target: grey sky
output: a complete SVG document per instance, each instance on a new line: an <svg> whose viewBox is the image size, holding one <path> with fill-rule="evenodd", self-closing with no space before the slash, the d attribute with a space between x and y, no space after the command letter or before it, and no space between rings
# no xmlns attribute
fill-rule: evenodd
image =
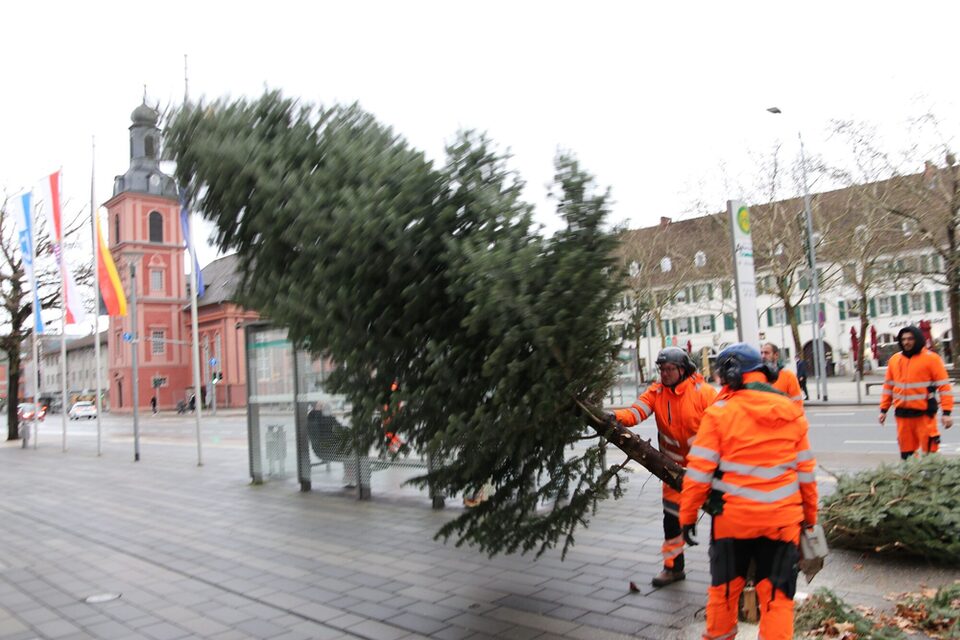
<svg viewBox="0 0 960 640"><path fill-rule="evenodd" d="M895 147L904 135L895 125L927 109L951 117L960 102L960 84L954 78L958 3L829 2L649 3L615 2L274 2L17 2L0 4L0 21L4 26L3 98L0 104L0 185L10 193L63 166L68 212L76 212L89 201L91 135L97 140L97 200L110 197L113 177L127 168L129 114L140 101L146 83L149 100L165 106L183 99L183 55L188 53L191 98L260 94L265 86L311 101L357 101L436 159L458 127L482 129L515 154L514 165L528 182L528 199L538 205L538 219L550 230L558 225L544 197L557 147L572 149L602 185L611 186L616 203L613 220L641 227L664 215L680 217L698 200L719 211L738 183L749 183L752 153L764 152L780 139L793 146L800 128L812 152L829 153L823 130L832 117L877 121ZM763 110L776 103L785 115L771 116ZM725 190L719 166L724 165L729 186Z"/></svg>

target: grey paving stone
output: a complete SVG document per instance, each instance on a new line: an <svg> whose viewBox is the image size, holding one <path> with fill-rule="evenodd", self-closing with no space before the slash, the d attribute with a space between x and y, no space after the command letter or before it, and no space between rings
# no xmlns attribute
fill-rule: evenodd
<svg viewBox="0 0 960 640"><path fill-rule="evenodd" d="M162 622L141 628L137 630L144 635L157 640L176 640L187 637L190 634L185 629L166 622Z"/></svg>
<svg viewBox="0 0 960 640"><path fill-rule="evenodd" d="M418 615L410 612L405 612L398 615L390 620L391 624L418 633L428 635L432 635L450 625L441 621L425 616Z"/></svg>

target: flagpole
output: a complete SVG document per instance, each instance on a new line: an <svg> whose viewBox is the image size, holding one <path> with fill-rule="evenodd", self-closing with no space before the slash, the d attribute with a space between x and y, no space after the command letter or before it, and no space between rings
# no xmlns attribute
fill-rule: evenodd
<svg viewBox="0 0 960 640"><path fill-rule="evenodd" d="M33 417L34 435L34 447L36 450L39 433L38 415L40 410L39 397L40 372L38 334L38 328L42 329L42 319L40 315L38 287L35 258L36 254L36 217L34 213L29 211L25 214L30 217L30 261L33 278L32 286L34 322L33 339L34 377L34 395L33 399L34 407Z"/></svg>
<svg viewBox="0 0 960 640"><path fill-rule="evenodd" d="M202 466L201 421L202 402L199 351L198 322L198 309L197 294L199 278L198 269L198 263L193 252L192 224L188 224L187 232L190 236L187 238L188 252L191 257L191 313L194 391L196 400L195 405L196 409L195 413L198 466Z"/></svg>
<svg viewBox="0 0 960 640"><path fill-rule="evenodd" d="M100 290L98 258L99 254L98 216L95 201L95 137L92 136L91 180L90 203L93 243L94 305L93 326L96 381L96 410L97 432L97 456L102 455L101 414L102 410L101 391L102 386L101 375L101 361L99 331L100 303Z"/></svg>
<svg viewBox="0 0 960 640"><path fill-rule="evenodd" d="M65 333L67 309L67 293L65 269L65 258L59 235L60 229L51 229L47 232L53 239L52 241L55 245L55 253L59 252L57 260L61 278L61 304L60 339L61 387L62 400L61 405L62 443L62 452L67 452L67 413L68 409L67 394L67 379L66 344ZM54 207L53 201L46 203L50 207ZM54 197L59 198L59 188L57 193ZM62 180L62 173L60 179Z"/></svg>

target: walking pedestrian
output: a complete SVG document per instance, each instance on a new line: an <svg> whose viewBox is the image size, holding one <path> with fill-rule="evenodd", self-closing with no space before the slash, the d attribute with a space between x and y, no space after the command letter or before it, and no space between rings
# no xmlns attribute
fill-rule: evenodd
<svg viewBox="0 0 960 640"><path fill-rule="evenodd" d="M788 369L782 367L780 361L780 351L778 346L769 342L762 345L761 350L761 357L771 368L777 375L776 379L771 383L773 387L785 394L788 398L802 407L804 398L801 394L801 387L797 375Z"/></svg>
<svg viewBox="0 0 960 640"><path fill-rule="evenodd" d="M925 342L921 330L915 326L908 326L899 331L897 338L901 351L890 358L881 395L879 423L884 425L889 408L893 405L897 426L897 436L901 459L907 459L919 449L927 454L939 451L940 437L936 422L936 413L942 408L941 422L945 429L952 428L951 414L954 403L951 383L941 357L924 346Z"/></svg>
<svg viewBox="0 0 960 640"><path fill-rule="evenodd" d="M798 381L798 383L804 395L804 399L805 401L809 400L809 394L807 388L807 365L804 359L800 355L796 355L796 374Z"/></svg>
<svg viewBox="0 0 960 640"><path fill-rule="evenodd" d="M817 524L817 488L814 474L815 462L808 441L808 426L802 408L769 385L770 378L757 348L740 342L723 350L718 356L716 368L724 386L716 400L705 412L690 454L681 497L680 521L686 544L695 544L697 512L700 507L713 515L710 548L711 585L708 589L705 638L732 638L736 636L740 598L752 560L760 611L760 637L770 640L793 639L793 601L797 582L801 527Z"/></svg>
<svg viewBox="0 0 960 640"><path fill-rule="evenodd" d="M157 413L157 400L156 395L152 396L150 401L152 412L155 416Z"/></svg>
<svg viewBox="0 0 960 640"><path fill-rule="evenodd" d="M715 399L717 392L696 370L695 365L686 351L677 347L667 347L658 354L656 361L660 374L660 381L652 384L630 408L614 411L614 418L627 427L635 426L652 415L656 418L660 451L682 466L686 466L691 443L699 428L701 418L705 410ZM662 587L685 578L684 543L679 521L680 493L671 487L662 484L664 542L662 546L663 568L651 581L655 587Z"/></svg>

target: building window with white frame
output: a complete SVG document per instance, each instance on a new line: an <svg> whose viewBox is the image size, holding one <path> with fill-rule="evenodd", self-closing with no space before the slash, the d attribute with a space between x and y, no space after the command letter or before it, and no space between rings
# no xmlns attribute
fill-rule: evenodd
<svg viewBox="0 0 960 640"><path fill-rule="evenodd" d="M165 330L152 330L151 332L152 354L157 355L161 355L165 353L165 341L164 343L165 334Z"/></svg>
<svg viewBox="0 0 960 640"><path fill-rule="evenodd" d="M877 298L878 310L879 315L889 315L892 313L891 298L888 296L881 296Z"/></svg>
<svg viewBox="0 0 960 640"><path fill-rule="evenodd" d="M163 289L164 271L161 269L150 269L150 287L151 291L162 291Z"/></svg>
<svg viewBox="0 0 960 640"><path fill-rule="evenodd" d="M785 309L783 307L779 307L772 310L772 317L774 325L783 325L787 324L786 319Z"/></svg>
<svg viewBox="0 0 960 640"><path fill-rule="evenodd" d="M704 315L696 317L697 327L697 333L703 333L712 331L712 321L713 317L710 315Z"/></svg>
<svg viewBox="0 0 960 640"><path fill-rule="evenodd" d="M923 312L925 309L924 301L924 297L923 293L910 293L910 312Z"/></svg>

